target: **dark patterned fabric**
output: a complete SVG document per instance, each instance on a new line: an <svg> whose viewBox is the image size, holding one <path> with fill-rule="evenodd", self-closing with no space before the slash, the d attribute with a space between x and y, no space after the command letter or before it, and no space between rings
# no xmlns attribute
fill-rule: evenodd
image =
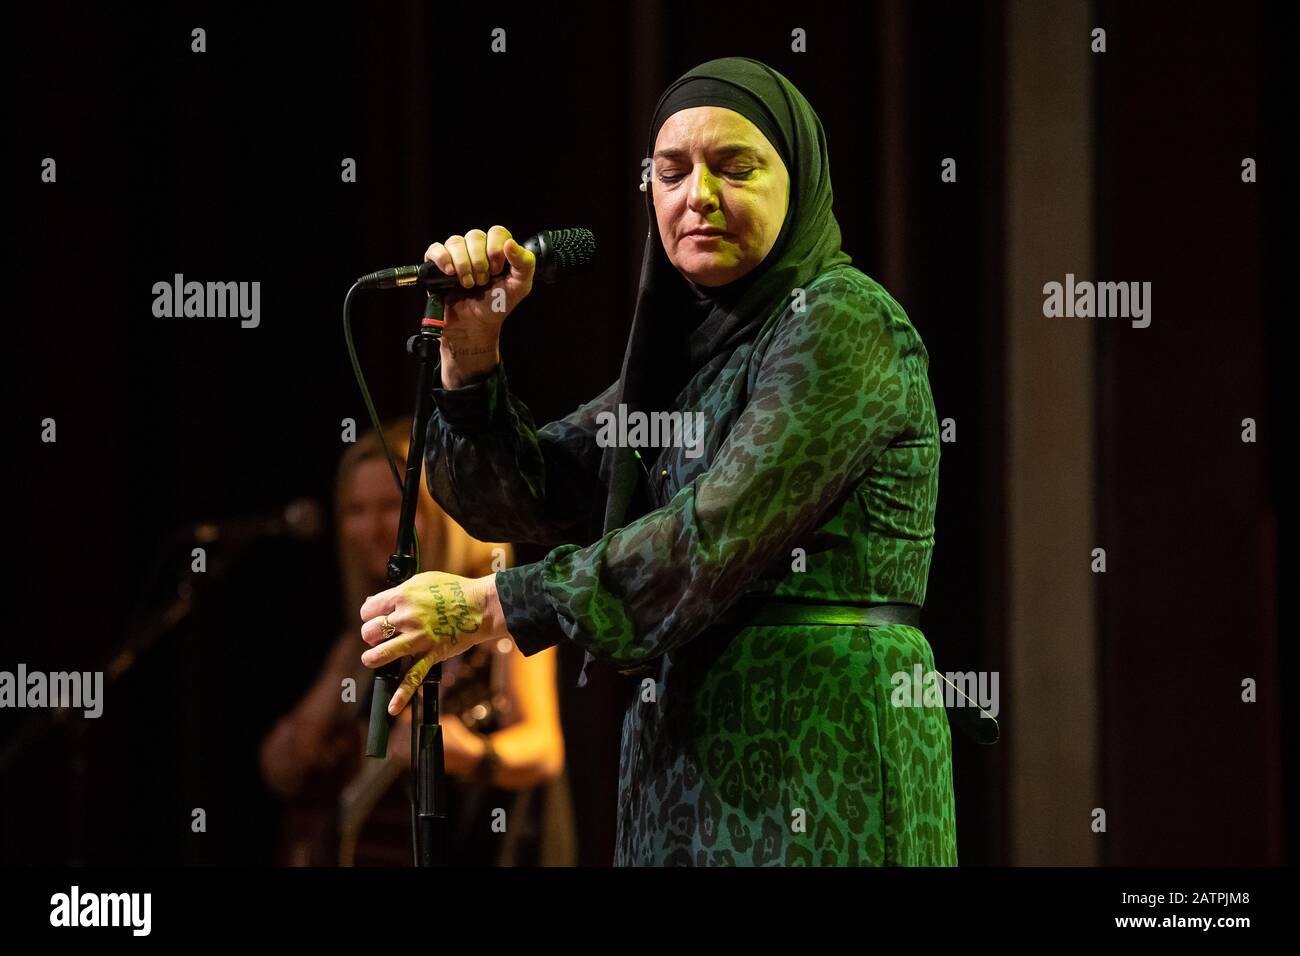
<svg viewBox="0 0 1300 956"><path fill-rule="evenodd" d="M935 666L924 633L906 625L745 627L728 621L728 613L744 595L762 594L832 603L924 603L933 544L940 447L925 346L902 309L879 284L851 266L837 265L808 284L802 312L797 297L719 365L709 365L687 383L674 407L704 415L702 454L691 458L684 447L642 448L641 516L602 535L603 503L597 414L615 410L618 382L567 417L537 430L526 407L508 391L504 368L463 389L434 391L437 408L429 426L426 466L430 491L455 519L479 539L526 541L555 546L542 561L498 572L496 581L509 630L525 655L568 639L615 668L650 672L623 719L616 864L956 865L950 729L943 707L893 706L891 676Z"/></svg>

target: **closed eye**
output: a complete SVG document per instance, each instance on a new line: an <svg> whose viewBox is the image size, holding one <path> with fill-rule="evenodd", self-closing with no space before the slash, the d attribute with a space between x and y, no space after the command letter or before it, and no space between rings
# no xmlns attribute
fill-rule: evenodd
<svg viewBox="0 0 1300 956"><path fill-rule="evenodd" d="M744 169L735 169L723 170L723 174L729 178L738 179L746 179L750 177L754 171L753 167ZM683 179L685 174L679 174L671 175L662 173L659 177L660 181L666 183L672 183Z"/></svg>

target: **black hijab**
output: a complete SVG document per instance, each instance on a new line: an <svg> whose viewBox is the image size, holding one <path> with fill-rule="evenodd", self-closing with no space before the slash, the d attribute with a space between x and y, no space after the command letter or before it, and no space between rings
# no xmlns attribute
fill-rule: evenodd
<svg viewBox="0 0 1300 956"><path fill-rule="evenodd" d="M719 371L737 346L754 338L766 322L780 314L789 303L792 289L806 287L815 277L834 266L852 261L840 248L841 232L832 211L832 192L825 135L819 117L794 85L777 71L751 58L729 57L702 63L675 81L661 96L651 123L645 156L652 156L658 132L669 116L685 108L710 105L735 110L756 125L779 153L790 175L790 190L786 215L776 242L761 264L741 279L722 287L704 288L688 281L669 261L660 239L650 185L646 189L648 228L635 312L622 369L620 399L630 411L670 411L681 389L702 370ZM604 519L604 533L621 527L639 515L628 514L641 472L630 447L608 447L603 453L601 471L609 486Z"/></svg>

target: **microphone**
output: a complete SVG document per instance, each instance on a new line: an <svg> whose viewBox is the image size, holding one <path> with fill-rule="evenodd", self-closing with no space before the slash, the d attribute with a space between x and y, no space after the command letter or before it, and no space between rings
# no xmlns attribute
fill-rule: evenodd
<svg viewBox="0 0 1300 956"><path fill-rule="evenodd" d="M222 542L239 542L261 537L287 537L305 541L319 538L324 528L324 513L318 502L310 498L298 498L276 511L219 522L207 521L185 527L180 534L203 544Z"/></svg>
<svg viewBox="0 0 1300 956"><path fill-rule="evenodd" d="M594 257L596 248L594 236L590 230L581 227L542 231L520 243L537 257L534 280L546 283L556 282L567 273L588 265ZM385 269L364 275L357 280L358 287L364 289L383 289L419 286L436 291L464 290L456 275L448 276L433 262L427 261L422 264ZM512 269L507 261L504 270L493 279L509 274Z"/></svg>

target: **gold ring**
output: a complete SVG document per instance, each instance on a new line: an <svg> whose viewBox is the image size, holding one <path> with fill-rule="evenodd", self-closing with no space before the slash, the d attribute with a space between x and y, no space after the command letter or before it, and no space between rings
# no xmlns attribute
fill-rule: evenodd
<svg viewBox="0 0 1300 956"><path fill-rule="evenodd" d="M387 614L381 620L381 630L385 638L390 638L396 633L397 629L390 623Z"/></svg>

